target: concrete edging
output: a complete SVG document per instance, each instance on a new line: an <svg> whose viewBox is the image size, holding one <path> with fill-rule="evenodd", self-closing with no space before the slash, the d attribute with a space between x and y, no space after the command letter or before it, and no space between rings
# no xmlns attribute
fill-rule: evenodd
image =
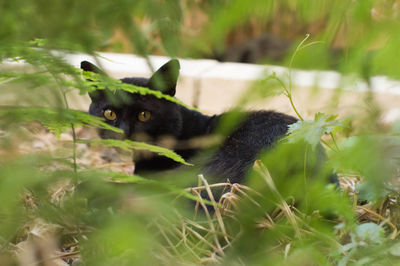
<svg viewBox="0 0 400 266"><path fill-rule="evenodd" d="M287 75L288 69L280 66L219 62L215 60L203 59L179 59L181 64L180 79L177 90L177 97L187 103L198 107L208 112L221 112L234 106L237 101L251 83L260 78L275 72L278 76ZM329 105L330 98L326 95L332 95L334 89L340 88L348 93L347 98L352 98L348 103L344 103L344 107L340 106L333 106L340 109L339 113L346 114L351 109L349 105L354 105L356 100L360 98L359 94L368 91L368 87L366 83L351 76L344 77L337 72L331 71L308 71L294 69L291 74L294 88L295 86L300 109L305 109L306 115L314 113L323 107L322 102ZM107 53L100 53L96 60L91 56L83 54L67 54L57 53L64 57L66 61L74 66L79 67L81 61L85 60L97 63L111 76L117 78L138 76L139 77L149 77L152 72L146 60L142 57L129 54ZM400 109L397 104L400 99L400 82L381 76L371 78L372 91L379 97L378 102L382 103L386 113L390 113L390 120L400 118ZM277 109L284 112L293 113L285 98L266 103L256 104L249 108ZM77 109L86 110L90 100L86 97L71 95L74 99L73 107ZM149 61L155 70L168 61L169 57L159 56L149 56ZM316 100L311 94L312 88L318 88L323 95ZM25 64L12 62L6 63L15 68Z"/></svg>

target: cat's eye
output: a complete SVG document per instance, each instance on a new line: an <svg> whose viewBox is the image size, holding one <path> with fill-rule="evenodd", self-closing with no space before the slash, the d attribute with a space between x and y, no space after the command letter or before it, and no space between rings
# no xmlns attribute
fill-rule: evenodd
<svg viewBox="0 0 400 266"><path fill-rule="evenodd" d="M151 116L151 113L147 111L143 111L139 113L138 116L138 120L142 122L145 122L149 120Z"/></svg>
<svg viewBox="0 0 400 266"><path fill-rule="evenodd" d="M106 119L112 121L116 120L117 116L115 112L109 109L105 109L107 110L104 110L103 114Z"/></svg>

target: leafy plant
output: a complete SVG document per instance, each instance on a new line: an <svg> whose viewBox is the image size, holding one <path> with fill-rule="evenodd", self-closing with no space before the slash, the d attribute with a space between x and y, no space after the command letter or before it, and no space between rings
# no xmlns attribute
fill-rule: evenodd
<svg viewBox="0 0 400 266"><path fill-rule="evenodd" d="M365 264L399 264L398 229L400 225L400 194L397 180L399 138L397 122L391 129L379 126L379 108L374 101L370 77L379 73L397 79L400 75L397 60L399 39L397 8L393 1L250 1L188 1L126 0L89 2L81 1L39 1L15 0L0 4L0 92L0 260L4 265L31 264L81 263L85 265L230 264L310 265L317 264L360 265ZM271 27L280 23L284 28L286 16L294 19L290 25L299 24L301 34L283 64L288 65L288 71L269 73L246 91L238 106L249 104L262 98L284 96L300 120L290 127L288 136L272 150L260 156L246 184L210 184L190 166L186 172L163 173L153 180L132 175L133 165L130 154L126 158L121 150L149 150L187 165L181 157L167 149L139 142L95 139L89 128L101 128L121 132L100 119L70 108L68 95L72 90L84 95L93 88L149 94L184 105L176 99L151 90L122 83L113 79L78 70L63 60L65 54L85 53L98 58L97 51L119 48L143 56L152 70L148 54L157 53L169 56L199 56L223 48L236 29L250 24ZM317 112L313 118L298 109L294 95L293 69L298 67L311 68L317 67L327 68L333 65L340 72L364 79L370 88L362 103L366 110L364 117L340 118L336 115ZM311 151L326 148L328 170L320 168ZM206 16L199 30L194 30L187 25L196 13ZM324 182L332 167L339 176L340 188ZM227 134L240 119L236 116L228 121L222 131ZM300 25L317 25L318 30L311 36ZM333 56L328 53L336 44L343 52ZM345 97L339 91L334 96L338 102ZM188 188L184 186L197 178L198 184ZM14 68L15 63L25 63L24 68ZM322 52L323 58L316 56L316 47ZM222 191L223 195L219 200L213 195ZM288 37L293 27L286 27Z"/></svg>

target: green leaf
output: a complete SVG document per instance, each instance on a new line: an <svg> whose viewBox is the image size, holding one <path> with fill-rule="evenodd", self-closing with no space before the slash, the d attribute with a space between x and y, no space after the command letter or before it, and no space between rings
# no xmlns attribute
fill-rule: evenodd
<svg viewBox="0 0 400 266"><path fill-rule="evenodd" d="M380 226L374 223L366 223L359 225L356 227L355 234L359 241L363 241L369 244L380 244L384 242L385 240L385 233L384 229Z"/></svg>
<svg viewBox="0 0 400 266"><path fill-rule="evenodd" d="M165 148L145 143L128 140L103 139L86 140L82 139L78 139L77 142L82 143L89 143L93 145L101 145L109 147L116 147L127 151L138 150L147 150L169 158L177 162L187 165L192 166L192 164L188 163L179 155L173 151Z"/></svg>
<svg viewBox="0 0 400 266"><path fill-rule="evenodd" d="M44 47L46 45L47 41L46 39L38 38L37 38L33 40L28 42L29 44L33 46Z"/></svg>
<svg viewBox="0 0 400 266"><path fill-rule="evenodd" d="M105 177L110 177L112 180L122 182L130 183L134 183L147 184L157 182L154 180L149 179L136 175L132 175L115 172L102 172L101 175L103 175Z"/></svg>
<svg viewBox="0 0 400 266"><path fill-rule="evenodd" d="M346 244L339 248L339 252L342 253L347 252L352 249L356 247L356 244L352 242L347 244Z"/></svg>
<svg viewBox="0 0 400 266"><path fill-rule="evenodd" d="M136 175L132 175L121 173L116 172L92 171L80 172L80 175L83 177L88 174L93 175L94 172L97 177L110 178L114 181L137 184L144 184L162 188L167 192L172 193L178 196L182 196L188 199L195 201L199 199L191 193L182 188L178 188L172 185L166 183L159 180L155 180L146 178ZM215 204L209 200L203 198L203 203L211 206Z"/></svg>
<svg viewBox="0 0 400 266"><path fill-rule="evenodd" d="M385 188L378 189L376 185L372 182L361 182L363 183L358 183L355 185L355 189L358 194L358 196L359 200L364 201L364 200L369 202L377 199L381 199L388 195L389 191L384 189Z"/></svg>
<svg viewBox="0 0 400 266"><path fill-rule="evenodd" d="M321 137L325 134L333 133L334 131L342 129L348 127L348 124L346 124L349 118L340 119L336 119L338 115L328 115L321 113L317 113L313 121L309 120L299 121L291 125L289 125L288 136L286 139L291 143L301 141L305 141L310 144L314 147L320 142Z"/></svg>
<svg viewBox="0 0 400 266"><path fill-rule="evenodd" d="M77 126L82 125L106 129L120 133L124 132L122 130L111 126L103 121L99 118L80 111L67 109L44 107L2 107L0 110L0 122L6 124L28 121L36 121L41 123L52 132L58 135L71 128L71 124Z"/></svg>
<svg viewBox="0 0 400 266"><path fill-rule="evenodd" d="M389 248L389 253L394 256L400 257L400 242L398 242L396 243Z"/></svg>

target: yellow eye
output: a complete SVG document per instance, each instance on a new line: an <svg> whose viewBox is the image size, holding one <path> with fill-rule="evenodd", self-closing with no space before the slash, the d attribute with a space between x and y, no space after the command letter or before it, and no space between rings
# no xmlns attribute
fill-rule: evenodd
<svg viewBox="0 0 400 266"><path fill-rule="evenodd" d="M117 116L115 112L109 109L106 109L103 113L104 117L108 120L114 121L115 119L116 121Z"/></svg>
<svg viewBox="0 0 400 266"><path fill-rule="evenodd" d="M147 111L143 111L139 113L138 116L139 121L144 122L148 121L150 119L151 115L151 113Z"/></svg>

